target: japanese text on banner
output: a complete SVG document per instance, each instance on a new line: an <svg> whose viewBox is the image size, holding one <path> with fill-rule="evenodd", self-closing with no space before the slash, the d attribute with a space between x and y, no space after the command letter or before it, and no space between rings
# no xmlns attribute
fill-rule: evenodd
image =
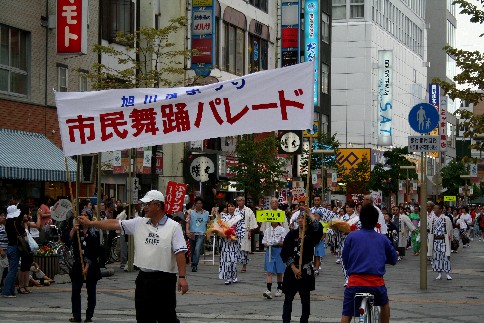
<svg viewBox="0 0 484 323"><path fill-rule="evenodd" d="M65 91L55 93L63 149L66 156L180 142L192 141L218 137L281 130L296 130L307 129L312 125L313 109L312 95L313 91L311 73L314 63L308 62L288 67L251 74L234 80L194 88L133 89L70 93Z"/></svg>

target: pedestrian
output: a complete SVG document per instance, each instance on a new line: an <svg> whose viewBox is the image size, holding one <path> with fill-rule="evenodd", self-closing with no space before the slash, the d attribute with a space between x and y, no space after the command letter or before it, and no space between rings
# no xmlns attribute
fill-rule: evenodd
<svg viewBox="0 0 484 323"><path fill-rule="evenodd" d="M321 239L323 232L323 227L319 222L315 221L315 216L308 212L306 206L300 207L301 211L297 219L298 229L290 231L285 237L281 253L281 257L286 266L283 279L283 292L285 295L282 318L284 323L288 323L291 321L292 305L295 294L299 292L302 308L300 323L307 323L310 315L310 292L315 289L315 281L314 270L312 266L312 262L314 254L314 248ZM304 244L301 243L304 236ZM305 231L302 230L305 226ZM302 257L300 262L301 252Z"/></svg>
<svg viewBox="0 0 484 323"><path fill-rule="evenodd" d="M414 230L411 234L412 249L414 254L414 256L418 256L420 251L420 236L418 228L419 228L420 224L420 214L419 216L420 208L418 207L414 207L414 211L408 215L409 218L417 229L418 230Z"/></svg>
<svg viewBox="0 0 484 323"><path fill-rule="evenodd" d="M235 228L235 234L238 240L234 240L223 237L220 240L221 246L219 272L219 278L225 280L224 285L229 285L238 281L236 264L240 261L241 256L240 241L244 239L245 227L244 219L241 214L235 214L235 202L228 201L227 204L227 212L220 213L220 219L226 223L231 223Z"/></svg>
<svg viewBox="0 0 484 323"><path fill-rule="evenodd" d="M207 223L209 219L209 212L203 209L204 200L200 197L196 197L194 202L195 206L195 209L189 212L189 218L186 219L186 232L190 239L190 243L192 259L191 260L192 272L197 272L200 256L204 245L205 235L207 228Z"/></svg>
<svg viewBox="0 0 484 323"><path fill-rule="evenodd" d="M116 230L116 234L120 236L119 238L120 252L120 269L125 270L123 271L128 271L128 249L127 238L125 235L121 235L121 234L120 230ZM119 206L117 208L118 213L116 217L117 220L125 220L129 217L127 215L128 207L120 206Z"/></svg>
<svg viewBox="0 0 484 323"><path fill-rule="evenodd" d="M387 290L383 277L386 271L385 264L395 265L397 262L397 253L390 242L386 237L375 232L374 229L378 222L379 214L378 210L372 205L367 204L362 207L360 215L361 229L349 234L345 240L342 257L344 265L349 277L347 286L344 293L343 309L342 314L341 323L349 323L352 316L359 316L358 309L360 307L361 299L354 300L356 293L370 293L374 295L374 306L380 306L380 316L381 322L386 323L390 322L390 308Z"/></svg>
<svg viewBox="0 0 484 323"><path fill-rule="evenodd" d="M69 319L69 322L82 322L81 317L81 289L85 282L87 293L87 301L86 318L84 322L92 322L96 305L96 288L98 280L102 278L99 263L100 239L98 231L85 225L80 226L78 223L73 222L69 233L69 237L74 256L74 262L70 274L72 289L71 295L72 311L73 317ZM93 220L93 213L91 209L86 208L81 211L80 216L89 220ZM80 252L81 248L82 254Z"/></svg>
<svg viewBox="0 0 484 323"><path fill-rule="evenodd" d="M18 235L25 236L25 229L22 224L23 220L20 216L20 211L15 204L7 207L7 212L5 228L8 240L7 253L7 257L9 265L8 269L8 273L5 279L2 291L2 296L8 298L15 298L15 284L17 273L19 268L20 254L18 247Z"/></svg>
<svg viewBox="0 0 484 323"><path fill-rule="evenodd" d="M437 280L441 280L441 273L446 272L447 280L452 280L452 278L449 274L451 270L451 265L450 256L451 252L450 243L450 238L452 234L452 225L448 217L442 214L442 206L437 203L434 207L434 213L435 215L431 224L430 223L429 241L430 243L427 256L432 257L432 269L434 272L438 272Z"/></svg>
<svg viewBox="0 0 484 323"><path fill-rule="evenodd" d="M150 190L141 200L144 204L145 217L139 217L132 219L121 221L114 219L110 219L103 221L91 221L85 217L80 217L81 224L90 227L107 230L117 230L122 229L122 234L134 235L134 263L140 270L136 280L135 298L136 318L138 323L149 323L153 322L174 323L179 322L176 315L176 288L184 294L188 291L188 284L186 278L185 258L184 254L187 250L180 225L166 216L164 210L164 197L162 193L156 190ZM178 270L178 281L176 276ZM160 304L164 305L161 309Z"/></svg>
<svg viewBox="0 0 484 323"><path fill-rule="evenodd" d="M258 227L254 213L249 207L245 206L245 198L242 196L238 196L236 200L237 206L236 212L240 213L244 218L245 227L244 238L240 242L241 244L242 256L240 260L242 267L241 272L244 273L247 269L247 265L249 261L249 252L251 252L251 245L252 231Z"/></svg>
<svg viewBox="0 0 484 323"><path fill-rule="evenodd" d="M403 213L398 213L400 212L400 208L396 206L392 207L393 221L398 231L398 246L397 250L399 254L398 260L402 260L405 255L405 252L407 244L408 237L409 235L409 231L412 232L417 229L415 227L407 215Z"/></svg>
<svg viewBox="0 0 484 323"><path fill-rule="evenodd" d="M266 273L266 281L267 289L262 295L268 299L272 299L272 277L275 272L277 278L277 288L274 297L282 297L282 292L283 274L285 270L285 266L280 255L286 233L286 231L280 223L276 222L271 222L269 227L265 230L262 243L267 248L265 254L264 270Z"/></svg>
<svg viewBox="0 0 484 323"><path fill-rule="evenodd" d="M7 255L8 243L8 239L5 227L6 217L4 210L5 209L1 209L0 212L0 292L2 287L3 289L4 280L8 272L8 260Z"/></svg>

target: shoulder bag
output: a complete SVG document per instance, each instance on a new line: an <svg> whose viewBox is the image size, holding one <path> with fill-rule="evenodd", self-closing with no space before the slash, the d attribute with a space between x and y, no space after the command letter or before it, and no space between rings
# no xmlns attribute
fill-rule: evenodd
<svg viewBox="0 0 484 323"><path fill-rule="evenodd" d="M31 253L30 247L25 237L25 236L20 235L17 229L16 224L15 222L14 224L17 234L17 246L21 256L23 256L27 255Z"/></svg>

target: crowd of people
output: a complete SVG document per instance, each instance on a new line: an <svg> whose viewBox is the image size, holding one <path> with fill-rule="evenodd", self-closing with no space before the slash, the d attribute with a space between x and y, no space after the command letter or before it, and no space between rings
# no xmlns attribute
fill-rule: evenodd
<svg viewBox="0 0 484 323"><path fill-rule="evenodd" d="M184 293L189 289L185 277L187 264L193 273L197 272L207 236L207 225L217 217L233 229L234 236L215 238L220 259L218 275L225 285L236 284L240 279L239 273L247 272L253 247L252 241L257 231L261 247L265 249L264 267L266 287L261 296L267 299L284 296L283 321L290 322L294 295L299 292L302 306L301 322L307 322L310 314L310 291L315 289L315 279L321 269L321 258L330 254L335 256L335 262L341 265L345 298L341 322L348 322L353 315L354 294L365 289L375 294L375 304L382 307L382 322L389 321L389 306L383 279L385 264L393 264L404 259L408 252L417 257L422 251L426 253L437 279L452 279L450 254L458 252L459 247L469 248L474 239L484 242L484 207L449 207L429 201L426 206L428 249L421 251L420 234L420 206L407 204L393 205L389 213L386 207L379 208L368 194L358 203L349 199L344 205L339 201L333 206L315 195L310 207L302 200L290 207L279 204L275 197L270 202L270 210L285 211L286 221L257 223L254 210L245 205L245 198L241 196L212 208L210 212L204 208L204 200L198 196L181 214L169 215L164 214L164 198L162 192L150 191L131 211L120 201L105 197L97 207L89 200L79 201L79 221L72 217L65 223L58 223L60 234L56 238L73 247L74 261L70 275L72 286L72 322L81 322L81 287L86 284L88 300L85 322L92 322L96 301L96 285L101 276L100 269L111 261L109 257L114 237L119 235L120 257L120 268L126 270L128 260L127 235L133 235L135 247L134 264L140 270L136 285L135 305L138 321L161 320L150 308L150 298L146 296L155 284L163 288L171 284ZM53 282L33 260L34 246L27 253L23 249L21 240L34 241L40 246L57 229L51 216L53 200L46 197L37 209L13 199L5 210L0 210L0 265L2 297L14 298L18 294L30 294L32 286L48 285ZM373 238L375 248L356 264L354 255L359 253L364 246L358 240ZM175 289L168 289L163 296L173 309L168 313L173 322L177 322L175 307L176 301ZM336 221L345 222L349 230L333 225ZM275 274L277 287L272 289Z"/></svg>

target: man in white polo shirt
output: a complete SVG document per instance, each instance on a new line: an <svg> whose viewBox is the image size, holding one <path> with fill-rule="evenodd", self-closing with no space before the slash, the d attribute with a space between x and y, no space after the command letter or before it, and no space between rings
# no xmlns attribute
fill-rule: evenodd
<svg viewBox="0 0 484 323"><path fill-rule="evenodd" d="M145 216L127 220L110 219L103 221L89 221L89 219L80 217L81 224L104 230L123 230L122 234L129 234L134 236L134 263L140 270L136 280L135 301L137 322L161 322L174 323L179 322L176 315L176 285L183 295L188 291L188 284L186 278L185 257L184 253L188 251L180 225L166 216L164 210L164 197L162 193L156 190L150 190L141 200L144 204ZM163 304L163 310L160 310L159 304ZM176 275L178 267L178 282Z"/></svg>

